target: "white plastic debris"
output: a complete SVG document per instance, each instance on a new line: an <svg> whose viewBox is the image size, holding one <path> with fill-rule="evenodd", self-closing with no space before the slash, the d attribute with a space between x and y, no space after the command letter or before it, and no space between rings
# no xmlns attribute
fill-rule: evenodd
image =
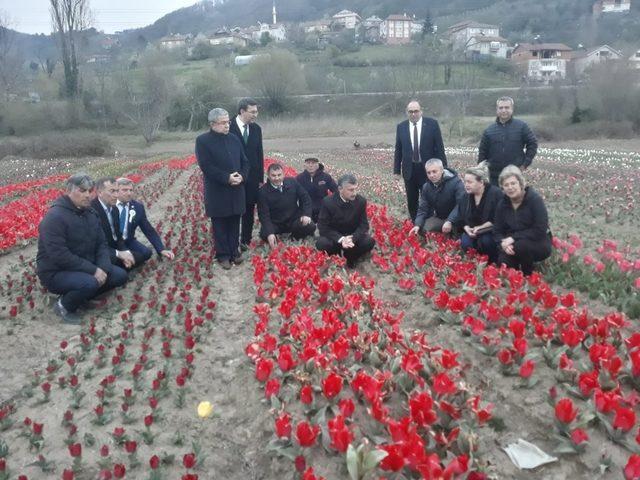
<svg viewBox="0 0 640 480"><path fill-rule="evenodd" d="M522 439L518 439L517 443L513 443L504 448L505 451L513 463L520 469L534 469L540 466L557 461L558 458L550 456L535 445Z"/></svg>

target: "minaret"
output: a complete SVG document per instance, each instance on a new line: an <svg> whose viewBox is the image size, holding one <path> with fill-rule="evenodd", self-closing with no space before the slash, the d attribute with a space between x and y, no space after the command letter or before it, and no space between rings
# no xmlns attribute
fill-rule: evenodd
<svg viewBox="0 0 640 480"><path fill-rule="evenodd" d="M272 12L272 23L275 25L277 22L277 18L276 9L275 0L273 1Z"/></svg>

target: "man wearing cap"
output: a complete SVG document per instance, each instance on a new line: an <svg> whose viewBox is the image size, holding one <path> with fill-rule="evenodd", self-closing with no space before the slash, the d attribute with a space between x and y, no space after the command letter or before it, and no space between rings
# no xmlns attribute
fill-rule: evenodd
<svg viewBox="0 0 640 480"><path fill-rule="evenodd" d="M323 200L328 194L337 192L337 185L331 176L324 171L324 165L320 163L318 158L312 157L305 159L305 170L299 174L296 178L298 182L308 193L312 201L312 217L313 222L317 223L320 209Z"/></svg>
<svg viewBox="0 0 640 480"><path fill-rule="evenodd" d="M230 132L236 135L241 141L246 156L249 162L249 172L244 184L246 207L241 222L241 250L247 250L251 240L258 194L258 190L264 182L264 159L261 127L255 121L258 115L258 106L256 100L249 98L244 98L239 101L238 108L238 114L230 121Z"/></svg>
<svg viewBox="0 0 640 480"><path fill-rule="evenodd" d="M101 293L124 284L127 280L127 274L125 270L112 264L109 251L98 216L90 206L94 187L94 183L87 174L76 174L68 179L66 185L66 193L54 201L51 207L40 222L36 266L37 274L44 286L52 293L60 295L53 309L55 314L62 318L63 323L78 324L82 321L75 312L84 303Z"/></svg>
<svg viewBox="0 0 640 480"><path fill-rule="evenodd" d="M207 216L211 217L216 258L223 269L228 270L235 264L240 264L242 260L239 251L240 220L245 211L246 202L244 184L249 172L249 163L240 140L234 135L229 135L230 123L228 112L221 108L213 108L207 116L211 130L197 137L195 147L196 158L203 173L205 210Z"/></svg>

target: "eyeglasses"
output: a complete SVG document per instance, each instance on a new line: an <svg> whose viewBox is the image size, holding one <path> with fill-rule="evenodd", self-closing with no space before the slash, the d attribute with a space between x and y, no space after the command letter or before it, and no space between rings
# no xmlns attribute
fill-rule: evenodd
<svg viewBox="0 0 640 480"><path fill-rule="evenodd" d="M419 109L415 110L408 110L406 111L410 114L414 114L419 113L422 111Z"/></svg>
<svg viewBox="0 0 640 480"><path fill-rule="evenodd" d="M230 121L228 120L226 121L222 121L212 122L215 124L225 125L226 124L230 124Z"/></svg>

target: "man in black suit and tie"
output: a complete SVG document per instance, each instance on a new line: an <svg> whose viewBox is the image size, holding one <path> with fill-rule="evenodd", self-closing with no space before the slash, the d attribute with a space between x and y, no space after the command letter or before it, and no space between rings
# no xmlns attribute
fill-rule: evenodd
<svg viewBox="0 0 640 480"><path fill-rule="evenodd" d="M409 214L412 221L416 218L419 196L422 186L426 182L425 161L434 158L440 159L446 168L447 162L442 137L438 121L432 118L422 116L422 110L418 101L412 100L407 106L408 119L398 124L397 128L394 161L394 174L398 175L402 174L404 180Z"/></svg>
<svg viewBox="0 0 640 480"><path fill-rule="evenodd" d="M238 108L238 114L230 121L230 132L236 135L241 141L246 156L249 162L249 173L244 183L246 206L241 222L241 250L246 251L251 241L259 186L264 183L264 159L261 128L255 121L258 115L258 106L256 101L250 98L244 98L239 101Z"/></svg>
<svg viewBox="0 0 640 480"><path fill-rule="evenodd" d="M139 227L159 255L170 260L174 260L174 254L171 250L166 249L156 230L147 219L145 208L141 203L133 199L134 192L132 180L123 177L116 180L118 189L116 206L118 211L118 216L119 226L125 247L130 251L134 258L136 266L141 265L149 259L152 255L152 251L135 238L135 231Z"/></svg>
<svg viewBox="0 0 640 480"><path fill-rule="evenodd" d="M119 226L118 211L116 207L118 189L115 178L109 177L104 177L96 181L96 186L97 196L91 202L91 206L97 214L101 222L104 233L110 252L110 256L112 264L128 269L132 268L135 264L134 258L131 252L126 249Z"/></svg>

